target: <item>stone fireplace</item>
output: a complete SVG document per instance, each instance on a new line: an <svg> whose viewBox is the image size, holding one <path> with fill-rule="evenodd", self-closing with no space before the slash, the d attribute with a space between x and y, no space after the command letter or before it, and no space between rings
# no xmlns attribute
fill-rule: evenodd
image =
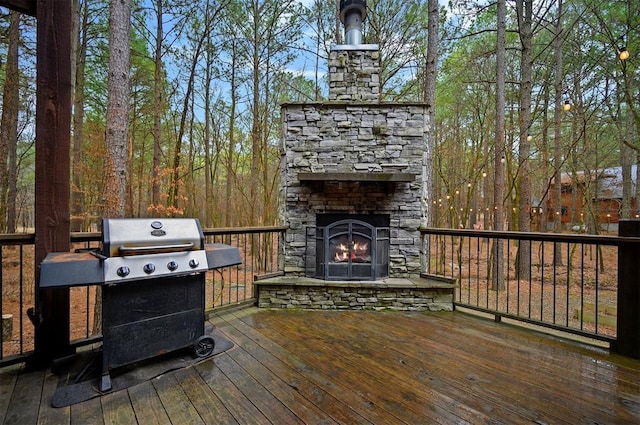
<svg viewBox="0 0 640 425"><path fill-rule="evenodd" d="M284 252L285 257L284 271L288 273L333 279L334 273L318 273L319 269L328 270L317 262L318 256L328 258L333 253L317 251L320 245L316 242L327 225L320 223L326 215L340 215L343 220L353 216L367 223L367 217L388 216L388 223L381 227L386 228L387 248L384 252L385 271L381 274L376 271L362 281L384 277L404 277L419 276L421 269L421 241L418 229L423 221L422 197L425 180L422 174L422 166L426 129L426 105L419 103L393 103L379 101L379 53L376 45L354 46L334 46L329 58L330 86L329 102L290 103L282 105L283 137L281 170L282 192L282 220L289 225Z"/></svg>
<svg viewBox="0 0 640 425"><path fill-rule="evenodd" d="M280 250L284 277L255 285L259 288L259 306L309 306L309 300L330 298L326 304L310 304L314 308L366 308L366 299L375 306L381 305L365 294L385 294L387 299L382 306L395 305L398 297L415 301L425 309L428 304L451 309L452 284L449 280L436 279L427 284L424 280L424 262L420 226L426 222L428 178L425 165L427 105L423 103L383 102L380 93L380 53L377 45L361 43L358 25L366 16L365 0L342 0L341 15L348 37L357 43L332 46L328 62L329 80L329 101L322 102L288 103L282 105L281 182L280 221L289 226ZM344 295L345 288L359 288L351 296ZM326 293L335 289L340 301ZM390 284L394 286L394 292L388 290ZM439 297L442 288L445 300Z"/></svg>
<svg viewBox="0 0 640 425"><path fill-rule="evenodd" d="M378 214L357 215L353 214L321 214L316 217L315 232L309 232L307 238L307 249L305 253L305 257L309 266L306 275L326 280L376 280L388 277L389 271L389 243L390 239L389 216Z"/></svg>

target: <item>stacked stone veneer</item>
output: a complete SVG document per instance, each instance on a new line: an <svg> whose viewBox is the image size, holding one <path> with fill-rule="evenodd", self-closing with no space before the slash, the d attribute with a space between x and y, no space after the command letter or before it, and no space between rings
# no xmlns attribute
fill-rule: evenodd
<svg viewBox="0 0 640 425"><path fill-rule="evenodd" d="M335 49L330 52L329 61L329 101L352 101L377 102L380 97L379 64L379 52L376 45L366 45L361 49L355 50L347 48L343 50Z"/></svg>
<svg viewBox="0 0 640 425"><path fill-rule="evenodd" d="M415 277L421 272L419 227L422 221L421 199L423 186L422 165L426 134L426 105L421 103L399 103L379 102L378 50L348 50L331 52L330 66L330 102L291 103L282 105L283 133L281 175L282 185L281 219L289 226L284 243L284 273L301 275L305 273L305 258L307 228L315 227L317 214L331 213L342 214L388 214L390 218L390 277ZM299 173L315 173L319 175L348 176L316 182L300 180ZM409 181L389 183L384 180L392 173L416 176Z"/></svg>
<svg viewBox="0 0 640 425"><path fill-rule="evenodd" d="M287 285L276 282L255 282L258 289L258 307L265 308L290 309L297 308L339 310L380 310L385 309L407 311L453 311L453 283L448 283L432 286L428 284L422 285L390 285L360 282L356 284L327 282L322 285L313 285L302 282Z"/></svg>
<svg viewBox="0 0 640 425"><path fill-rule="evenodd" d="M283 106L284 132L282 179L284 184L283 221L288 224L284 255L284 273L304 273L306 239L306 228L315 226L316 214L329 213L362 214L389 214L391 231L390 250L390 276L397 277L420 274L420 234L418 230L421 220L422 157L425 133L425 106L416 104L366 104L344 103L318 104L288 104ZM357 181L326 181L322 183L300 182L299 173L368 173L375 179L375 173L381 175L394 172L401 172L416 175L413 182L386 183L367 180Z"/></svg>

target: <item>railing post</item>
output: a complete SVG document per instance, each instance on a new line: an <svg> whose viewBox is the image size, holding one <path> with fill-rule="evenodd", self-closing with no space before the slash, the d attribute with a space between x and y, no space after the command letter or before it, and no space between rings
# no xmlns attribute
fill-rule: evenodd
<svg viewBox="0 0 640 425"><path fill-rule="evenodd" d="M618 283L617 306L617 339L611 346L612 351L624 355L640 359L640 244L621 244L618 249ZM640 237L640 220L619 220L619 237Z"/></svg>

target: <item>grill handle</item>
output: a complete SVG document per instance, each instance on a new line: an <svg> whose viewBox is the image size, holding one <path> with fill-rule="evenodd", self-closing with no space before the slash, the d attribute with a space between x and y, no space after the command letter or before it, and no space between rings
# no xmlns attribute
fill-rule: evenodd
<svg viewBox="0 0 640 425"><path fill-rule="evenodd" d="M118 247L120 255L125 256L147 254L152 254L166 252L180 252L192 250L194 247L194 243L191 242L182 244L163 245L141 246L126 246L122 245Z"/></svg>

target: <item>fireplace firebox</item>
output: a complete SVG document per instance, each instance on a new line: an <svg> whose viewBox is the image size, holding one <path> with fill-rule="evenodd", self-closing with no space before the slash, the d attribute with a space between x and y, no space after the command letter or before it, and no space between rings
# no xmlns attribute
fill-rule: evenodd
<svg viewBox="0 0 640 425"><path fill-rule="evenodd" d="M326 280L375 280L389 276L389 215L380 214L364 215L321 214L316 217L316 228L307 230L307 264L312 266L307 271L307 275Z"/></svg>

